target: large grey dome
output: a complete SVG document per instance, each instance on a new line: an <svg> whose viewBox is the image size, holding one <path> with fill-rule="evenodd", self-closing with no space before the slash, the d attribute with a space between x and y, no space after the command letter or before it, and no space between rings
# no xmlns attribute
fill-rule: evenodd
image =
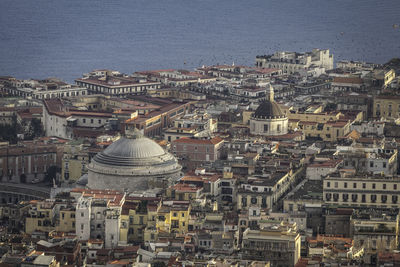
<svg viewBox="0 0 400 267"><path fill-rule="evenodd" d="M113 143L102 152L98 153L87 167L88 169L88 187L94 189L109 189L134 191L157 187L158 188L164 187L168 184L172 183L180 177L181 167L175 157L171 154L165 151L162 147L152 140L143 136L140 132L136 131L135 132L119 139Z"/></svg>
<svg viewBox="0 0 400 267"><path fill-rule="evenodd" d="M100 153L95 156L94 161L101 163L108 164L114 164L122 166L133 166L140 162L142 159L158 157L162 156L166 153L163 148L156 143L150 139L145 137L139 137L131 138L121 137L120 139L110 145L107 149Z"/></svg>

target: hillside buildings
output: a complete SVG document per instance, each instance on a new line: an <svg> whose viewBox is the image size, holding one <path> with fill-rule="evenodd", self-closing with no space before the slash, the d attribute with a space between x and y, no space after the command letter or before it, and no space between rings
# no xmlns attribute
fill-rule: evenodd
<svg viewBox="0 0 400 267"><path fill-rule="evenodd" d="M4 92L0 102L0 138L7 140L0 148L0 170L3 174L0 189L0 264L17 264L31 266L40 261L47 265L94 266L307 266L397 266L399 261L399 187L398 150L400 146L399 120L396 112L399 80L396 76L396 64L390 66L353 62L340 62L340 68L333 69L333 57L328 50L316 50L305 53L278 52L273 55L257 57L257 66L224 65L204 66L192 71L171 69L142 71L127 75L112 70L96 70L75 81L90 95L66 95L48 99L22 99ZM13 77L1 77L0 88L8 87Z"/></svg>

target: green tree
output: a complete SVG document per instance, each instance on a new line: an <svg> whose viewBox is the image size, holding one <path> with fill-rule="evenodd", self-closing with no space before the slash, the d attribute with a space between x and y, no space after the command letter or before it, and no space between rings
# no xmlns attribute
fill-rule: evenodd
<svg viewBox="0 0 400 267"><path fill-rule="evenodd" d="M0 140L3 141L7 141L14 145L18 141L17 134L21 132L21 128L18 123L16 117L17 116L13 116L11 124L1 124L0 127Z"/></svg>
<svg viewBox="0 0 400 267"><path fill-rule="evenodd" d="M30 123L28 132L26 136L26 139L32 140L33 139L37 137L38 137L42 136L44 132L43 127L40 120L35 118L33 118Z"/></svg>
<svg viewBox="0 0 400 267"><path fill-rule="evenodd" d="M53 183L53 179L56 179L58 171L59 173L60 171L58 167L53 165L54 166L50 166L47 171L45 175L44 181L49 183Z"/></svg>

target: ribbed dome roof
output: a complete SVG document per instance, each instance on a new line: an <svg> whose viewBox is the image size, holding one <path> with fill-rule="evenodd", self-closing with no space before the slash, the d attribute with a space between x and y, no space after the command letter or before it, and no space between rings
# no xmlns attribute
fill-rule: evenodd
<svg viewBox="0 0 400 267"><path fill-rule="evenodd" d="M280 108L278 104L274 101L263 101L258 107L255 112L254 111L253 117L261 119L265 119L278 118L285 117L285 115Z"/></svg>
<svg viewBox="0 0 400 267"><path fill-rule="evenodd" d="M106 149L102 152L98 153L93 160L96 162L108 165L129 166L136 166L145 163L149 161L153 161L159 159L167 154L162 147L155 142L148 138L138 134L128 137L122 137L113 143Z"/></svg>

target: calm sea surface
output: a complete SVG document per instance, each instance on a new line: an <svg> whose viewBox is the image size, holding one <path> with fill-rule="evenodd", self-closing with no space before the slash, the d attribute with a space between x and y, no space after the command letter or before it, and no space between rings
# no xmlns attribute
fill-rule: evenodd
<svg viewBox="0 0 400 267"><path fill-rule="evenodd" d="M85 72L100 68L111 68L127 73L146 69L179 68L191 69L198 66L221 63L254 65L255 55L272 53L277 50L307 51L313 48L330 48L336 59L364 60L382 63L393 57L400 57L400 28L393 25L400 25L400 0L217 0L80 0L0 0L0 75L11 75L21 78L35 78L58 77L71 82Z"/></svg>

